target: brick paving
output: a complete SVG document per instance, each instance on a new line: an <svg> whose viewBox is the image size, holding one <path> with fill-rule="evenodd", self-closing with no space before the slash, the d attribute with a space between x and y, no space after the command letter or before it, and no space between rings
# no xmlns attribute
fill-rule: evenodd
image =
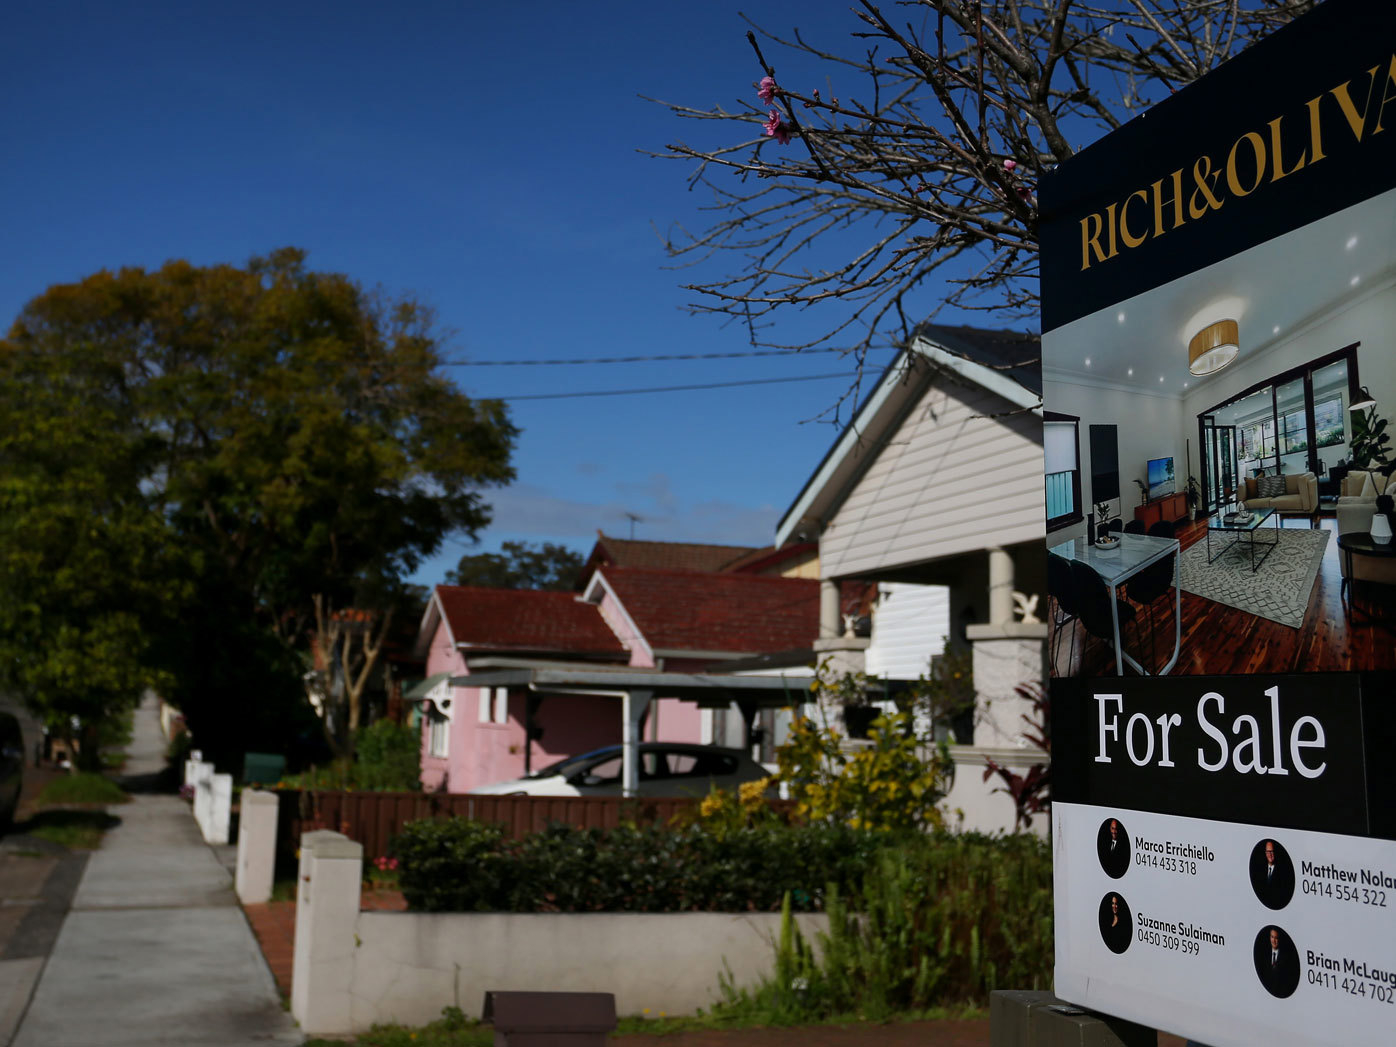
<svg viewBox="0 0 1396 1047"><path fill-rule="evenodd" d="M268 903L243 905L245 912L283 998L289 999L294 953L294 940L296 905L295 901L273 901ZM361 895L360 909L367 911L406 911L406 903L401 891L365 888Z"/></svg>

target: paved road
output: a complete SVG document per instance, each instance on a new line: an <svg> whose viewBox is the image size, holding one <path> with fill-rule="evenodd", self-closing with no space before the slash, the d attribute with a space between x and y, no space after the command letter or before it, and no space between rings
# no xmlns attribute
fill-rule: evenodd
<svg viewBox="0 0 1396 1047"><path fill-rule="evenodd" d="M124 1045L183 1044L192 1047L251 1047L266 1044L299 1044L304 1041L281 1006L270 973L234 895L231 877L199 833L186 803L173 795L141 794L111 812L122 819L87 862L68 913L13 1042L16 1047L117 1047ZM129 780L152 779L164 764L154 701L148 701L138 710L125 772Z"/></svg>

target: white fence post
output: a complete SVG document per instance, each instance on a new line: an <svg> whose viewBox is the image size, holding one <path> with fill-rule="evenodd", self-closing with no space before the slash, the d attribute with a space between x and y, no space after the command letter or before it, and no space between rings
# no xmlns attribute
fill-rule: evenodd
<svg viewBox="0 0 1396 1047"><path fill-rule="evenodd" d="M193 807L195 819L204 838L208 840L210 818L212 810L213 798L212 778L214 773L214 764L197 761L193 769L193 783L195 788L194 803Z"/></svg>
<svg viewBox="0 0 1396 1047"><path fill-rule="evenodd" d="M236 871L236 890L240 901L246 904L259 904L269 901L272 891L275 866L279 794L269 791L245 789L241 798Z"/></svg>
<svg viewBox="0 0 1396 1047"><path fill-rule="evenodd" d="M209 779L209 798L207 810L207 821L203 828L203 833L207 843L215 845L226 845L229 841L231 815L232 781L232 774L212 774Z"/></svg>
<svg viewBox="0 0 1396 1047"><path fill-rule="evenodd" d="M351 988L362 875L363 846L332 830L317 830L301 836L291 1000L292 1014L304 1032L315 1035L351 1033Z"/></svg>

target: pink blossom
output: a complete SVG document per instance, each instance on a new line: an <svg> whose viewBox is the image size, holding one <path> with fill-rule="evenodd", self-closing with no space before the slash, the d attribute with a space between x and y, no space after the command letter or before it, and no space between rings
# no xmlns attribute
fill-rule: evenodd
<svg viewBox="0 0 1396 1047"><path fill-rule="evenodd" d="M758 88L758 96L765 104L770 104L778 92L777 85L772 76L764 76L760 82Z"/></svg>
<svg viewBox="0 0 1396 1047"><path fill-rule="evenodd" d="M1007 159L1003 161L1004 169L1011 172L1016 169L1017 165L1015 160Z"/></svg>
<svg viewBox="0 0 1396 1047"><path fill-rule="evenodd" d="M763 131L766 136L774 137L778 143L784 145L789 144L790 138L789 128L782 120L780 114L776 109L768 110L768 118L763 127Z"/></svg>

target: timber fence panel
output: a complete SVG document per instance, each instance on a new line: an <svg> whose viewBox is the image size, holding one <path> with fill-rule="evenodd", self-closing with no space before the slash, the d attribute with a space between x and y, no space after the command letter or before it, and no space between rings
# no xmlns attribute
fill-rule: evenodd
<svg viewBox="0 0 1396 1047"><path fill-rule="evenodd" d="M392 840L410 821L457 816L499 825L510 838L519 839L558 823L581 829L613 829L624 824L669 826L676 815L692 810L701 800L684 798L550 797L423 793L350 792L323 790L283 790L277 832L279 865L283 870L292 862L302 832L328 828L362 844L368 861L389 853ZM794 805L788 801L770 801L772 807L787 814Z"/></svg>

